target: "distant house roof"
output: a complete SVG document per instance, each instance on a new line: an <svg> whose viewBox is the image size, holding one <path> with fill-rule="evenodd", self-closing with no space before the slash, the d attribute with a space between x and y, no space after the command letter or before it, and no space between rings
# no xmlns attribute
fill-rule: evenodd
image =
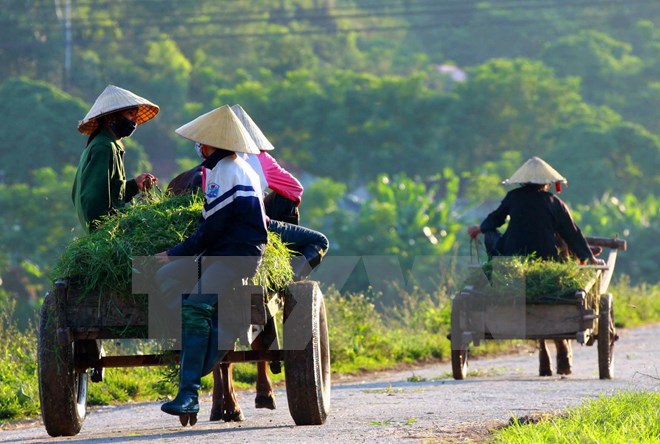
<svg viewBox="0 0 660 444"><path fill-rule="evenodd" d="M441 73L448 75L453 81L458 82L462 82L466 80L467 76L466 72L454 65L443 64L435 67Z"/></svg>

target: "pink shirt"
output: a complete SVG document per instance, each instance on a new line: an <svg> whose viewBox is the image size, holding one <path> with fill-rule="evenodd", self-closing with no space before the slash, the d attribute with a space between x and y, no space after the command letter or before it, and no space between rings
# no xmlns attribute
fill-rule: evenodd
<svg viewBox="0 0 660 444"><path fill-rule="evenodd" d="M304 189L300 182L290 173L279 165L275 159L265 151L261 151L259 155L248 154L246 159L251 166L256 170L259 176L264 178L266 183L263 187L265 190L266 186L278 194L293 201L299 205ZM254 162L250 162L256 157L258 160L258 165ZM260 167L261 171L257 170Z"/></svg>

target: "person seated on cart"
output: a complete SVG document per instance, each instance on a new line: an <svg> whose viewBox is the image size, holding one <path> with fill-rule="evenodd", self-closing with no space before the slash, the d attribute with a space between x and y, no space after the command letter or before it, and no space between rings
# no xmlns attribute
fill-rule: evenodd
<svg viewBox="0 0 660 444"><path fill-rule="evenodd" d="M281 238L297 255L292 260L292 265L294 272L294 280L302 280L321 262L329 247L329 241L325 235L317 231L304 227L299 226L299 207L304 189L301 183L288 171L281 166L268 152L274 150L273 146L250 116L239 104L234 104L232 109L246 129L259 149L259 154L243 154L244 158L253 168L259 176L264 198L265 209L268 221L268 230L277 233ZM272 189L270 193L266 194L267 189Z"/></svg>
<svg viewBox="0 0 660 444"><path fill-rule="evenodd" d="M288 171L279 164L268 152L274 150L273 146L249 115L239 104L234 104L232 109L243 124L259 149L259 154L243 154L245 159L259 175L265 197L264 202L266 212L271 219L299 225L299 207L305 187ZM272 189L271 193L266 194L266 188Z"/></svg>
<svg viewBox="0 0 660 444"><path fill-rule="evenodd" d="M198 395L202 376L211 371L216 360L221 357L214 343L212 327L217 303L222 317L239 317L241 313L225 313L226 294L237 282L254 276L261 261L267 241L266 222L258 175L237 153L258 153L258 150L229 105L224 105L178 128L176 133L199 144L199 153L204 159L202 166L203 181L202 186L205 198L201 221L195 232L179 244L157 255L158 260L166 264L155 275L165 294L176 288L177 296L188 294L182 306L182 343L179 391L175 399L162 405L160 409L169 414L183 416L197 414L199 410ZM202 260L201 277L194 276L192 287L186 287L190 281L190 262L196 255ZM224 341L232 344L237 334L226 325L219 325L221 346Z"/></svg>
<svg viewBox="0 0 660 444"><path fill-rule="evenodd" d="M127 181L124 166L124 148L121 139L128 137L135 131L136 127L152 119L160 111L158 106L132 92L110 84L99 96L86 116L79 122L78 129L82 134L89 135L86 147L80 158L72 190L72 197L81 225L88 231L94 230L100 219L125 206L138 192L148 188L158 179L150 173L144 173Z"/></svg>
<svg viewBox="0 0 660 444"><path fill-rule="evenodd" d="M299 225L299 207L304 189L298 180L278 163L267 151L274 150L273 146L253 120L240 105L236 104L231 107L239 119L259 150L259 154L245 153L242 156L256 172L259 177L264 200L268 230L277 234L294 254L291 263L294 273L294 280L298 281L307 277L321 262L329 248L329 239L321 232ZM168 192L179 194L191 192L201 187L201 165L191 169L174 178L168 186ZM198 143L195 148L198 153L200 148ZM269 187L271 192L265 195Z"/></svg>
<svg viewBox="0 0 660 444"><path fill-rule="evenodd" d="M549 191L552 184L555 184L557 192L561 191L561 183L567 183L566 179L547 163L538 157L531 157L503 184L520 184L521 186L508 192L497 209L490 213L480 225L476 225L468 227L468 234L474 240L480 233L484 233L484 242L489 258L496 256L527 256L533 254L539 258L551 260L560 260L561 239L565 242L572 254L582 263L604 265L603 261L594 256L581 230L575 223L567 206L560 198ZM571 354L570 343L564 339L561 344L557 341L558 374L571 374ZM540 375L544 376L553 374L548 360L542 355ZM506 223L508 217L508 225L503 235L497 229Z"/></svg>

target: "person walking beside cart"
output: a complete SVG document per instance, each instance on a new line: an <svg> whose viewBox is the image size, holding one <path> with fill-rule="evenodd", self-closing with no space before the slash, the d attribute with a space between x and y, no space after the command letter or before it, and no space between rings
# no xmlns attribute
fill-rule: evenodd
<svg viewBox="0 0 660 444"><path fill-rule="evenodd" d="M138 192L149 188L158 179L150 173L143 173L133 179L127 180L124 165L124 146L121 139L128 137L135 131L136 127L152 119L160 111L158 106L132 92L110 84L98 97L92 107L83 120L79 122L78 129L82 134L89 135L86 147L80 158L72 190L72 198L81 224L88 232L94 230L102 217L124 207Z"/></svg>
<svg viewBox="0 0 660 444"><path fill-rule="evenodd" d="M560 260L560 237L581 263L603 265L605 262L595 257L581 231L574 221L566 204L558 197L549 192L550 186L555 183L557 192L561 190L561 183L567 183L566 179L547 163L538 157L531 157L503 184L520 184L520 187L508 192L497 209L490 213L480 225L475 225L468 228L468 235L474 240L479 234L484 233L484 242L489 258L495 256L527 256L533 254L542 259ZM570 343L566 340L557 340L557 373L570 375L572 354ZM550 376L552 371L547 348L542 340L540 358L540 376ZM506 223L509 217L507 228L503 235L497 229Z"/></svg>
<svg viewBox="0 0 660 444"><path fill-rule="evenodd" d="M169 414L181 416L183 424L189 419L193 425L199 410L198 395L202 376L211 371L219 356L218 347L213 338L213 318L216 314L216 302L223 309L218 309L223 317L240 315L225 308L227 294L236 281L254 276L261 261L267 241L267 231L258 175L237 153L258 153L256 146L228 105L224 105L178 128L176 133L199 144L199 149L204 159L202 166L202 187L205 197L202 219L195 232L178 245L156 255L159 261L165 264L156 274L163 292L172 294L172 289L176 289L175 297L188 294L182 306L182 343L179 391L175 399L162 405L160 409ZM204 260L201 275L197 283L190 287L189 262L195 255ZM225 349L233 348L233 341L236 336L229 326L220 324L220 348L226 341Z"/></svg>

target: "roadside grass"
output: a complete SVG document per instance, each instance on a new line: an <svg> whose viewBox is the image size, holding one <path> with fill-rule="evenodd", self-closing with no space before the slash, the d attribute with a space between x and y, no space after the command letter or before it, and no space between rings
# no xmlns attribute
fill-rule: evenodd
<svg viewBox="0 0 660 444"><path fill-rule="evenodd" d="M627 443L660 443L660 392L623 392L611 397L602 396L583 405L574 408L559 416L548 416L539 418L537 423L528 423L524 420L513 420L512 424L494 433L493 440L497 443L513 443L517 444L534 443L606 443L610 444Z"/></svg>
<svg viewBox="0 0 660 444"><path fill-rule="evenodd" d="M11 302L0 294L0 424L6 419L36 416L39 412L39 392L37 376L37 365L36 354L37 340L36 330L31 326L24 331L20 331L13 320L15 303Z"/></svg>
<svg viewBox="0 0 660 444"><path fill-rule="evenodd" d="M631 285L629 276L623 275L617 281L612 284L608 290L613 295L614 307L614 320L617 327L630 327L660 322L660 284L652 284L643 283L633 286Z"/></svg>

